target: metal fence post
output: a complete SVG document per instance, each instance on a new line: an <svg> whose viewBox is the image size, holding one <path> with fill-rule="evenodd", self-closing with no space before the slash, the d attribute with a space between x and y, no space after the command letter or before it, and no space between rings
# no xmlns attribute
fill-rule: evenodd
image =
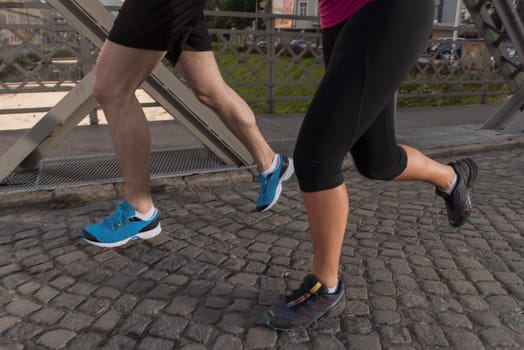
<svg viewBox="0 0 524 350"><path fill-rule="evenodd" d="M274 92L275 76L275 68L274 66L276 58L275 53L275 40L274 36L275 30L275 23L273 15L272 4L270 0L265 8L266 14L266 31L268 39L268 48L267 52L268 58L268 81L267 104L267 114L274 114L275 109L274 106L275 90Z"/></svg>
<svg viewBox="0 0 524 350"><path fill-rule="evenodd" d="M80 55L79 59L81 74L81 79L83 79L86 73L91 71L94 67L94 63L92 59L90 51L92 47L91 43L83 35L80 39ZM97 108L94 108L89 114L90 125L98 125L99 121L98 122L98 117Z"/></svg>

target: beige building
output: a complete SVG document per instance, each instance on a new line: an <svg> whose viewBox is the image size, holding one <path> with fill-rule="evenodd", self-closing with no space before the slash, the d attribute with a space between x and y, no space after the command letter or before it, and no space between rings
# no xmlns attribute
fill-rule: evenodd
<svg viewBox="0 0 524 350"><path fill-rule="evenodd" d="M318 11L318 0L272 0L272 9L274 14L286 14L300 16L316 17L315 21L307 20L277 19L274 26L278 29L310 30L319 28Z"/></svg>
<svg viewBox="0 0 524 350"><path fill-rule="evenodd" d="M49 13L50 11L44 8L29 8L21 6L17 8L14 6L12 7L0 7L0 35L0 43L1 47L22 45L24 41L36 45L40 45L45 39L45 33L33 31L31 27L35 25L42 25L48 23ZM10 3L27 3L26 1L20 0L10 0ZM41 6L42 2L35 2L36 6ZM14 28L14 26L21 26L21 28ZM27 25L27 29L23 27Z"/></svg>

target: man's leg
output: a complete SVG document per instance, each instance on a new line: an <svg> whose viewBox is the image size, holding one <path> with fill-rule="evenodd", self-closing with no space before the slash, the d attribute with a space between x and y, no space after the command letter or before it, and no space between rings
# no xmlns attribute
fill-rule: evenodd
<svg viewBox="0 0 524 350"><path fill-rule="evenodd" d="M107 40L101 51L95 70L95 80L93 88L93 94L103 109L109 124L112 141L123 173L125 184L125 201L121 202L113 213L99 223L85 227L81 237L91 244L103 247L115 247L124 244L133 239L146 239L151 238L159 234L161 230L158 218L159 214L153 205L149 184L149 167L151 148L151 137L145 116L135 95L135 91L163 57L166 52L129 48Z"/></svg>
<svg viewBox="0 0 524 350"><path fill-rule="evenodd" d="M182 74L192 90L200 101L214 111L234 134L246 147L252 156L260 171L268 169L273 161L275 154L260 132L256 124L254 113L244 100L230 87L226 84L220 72L213 51L196 51L184 50L181 55L176 65L176 70Z"/></svg>
<svg viewBox="0 0 524 350"><path fill-rule="evenodd" d="M211 109L215 111L224 123L243 144L248 150L254 159L262 175L259 179L261 190L257 204L257 211L267 210L275 204L281 192L283 183L290 178L294 170L292 160L275 154L262 135L256 124L254 113L244 100L230 87L226 84L220 72L214 55L212 51L205 51L183 50L177 62L176 68L182 75L199 100Z"/></svg>
<svg viewBox="0 0 524 350"><path fill-rule="evenodd" d="M96 74L93 90L93 94L103 109L109 123L112 140L123 172L125 184L125 197L138 211L146 212L153 206L149 187L149 164L151 148L151 141L149 129L145 116L135 96L135 91L159 62L165 53L160 51L146 50L130 48L107 41L101 50L95 70Z"/></svg>

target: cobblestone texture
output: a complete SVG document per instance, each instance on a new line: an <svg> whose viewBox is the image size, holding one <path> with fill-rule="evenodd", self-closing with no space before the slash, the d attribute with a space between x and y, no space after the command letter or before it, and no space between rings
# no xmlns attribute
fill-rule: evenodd
<svg viewBox="0 0 524 350"><path fill-rule="evenodd" d="M287 183L282 198L272 211L258 214L253 211L258 188L253 182L207 187L203 182L175 189L174 193L156 194L155 200L162 213L163 235L147 242L134 242L118 249L106 250L88 245L77 238L82 227L106 215L114 207L111 201L53 209L42 206L3 208L0 220L0 349L68 348L73 349L323 349L524 349L524 237L524 147L471 154L480 166L479 180L473 193L474 212L469 223L457 230L448 226L442 201L427 184L375 182L361 177L353 171L346 172L352 210L342 252L341 277L347 285L347 308L339 318L320 321L310 327L285 333L275 332L260 324L260 314L284 292L298 286L310 263L312 247L307 228L307 222L296 180Z"/></svg>

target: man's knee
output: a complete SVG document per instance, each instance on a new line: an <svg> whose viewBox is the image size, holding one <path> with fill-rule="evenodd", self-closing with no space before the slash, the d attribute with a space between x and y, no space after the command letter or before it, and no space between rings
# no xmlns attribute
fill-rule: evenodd
<svg viewBox="0 0 524 350"><path fill-rule="evenodd" d="M202 103L208 107L212 109L218 109L222 106L230 105L232 99L229 93L228 86L221 87L214 85L207 85L205 86L196 86L192 88L193 92L198 100Z"/></svg>
<svg viewBox="0 0 524 350"><path fill-rule="evenodd" d="M118 86L118 84L113 84L110 80L103 77L96 75L93 84L92 89L92 93L97 102L102 106L115 105L123 104L128 103L129 99L134 97L135 90L128 87Z"/></svg>

